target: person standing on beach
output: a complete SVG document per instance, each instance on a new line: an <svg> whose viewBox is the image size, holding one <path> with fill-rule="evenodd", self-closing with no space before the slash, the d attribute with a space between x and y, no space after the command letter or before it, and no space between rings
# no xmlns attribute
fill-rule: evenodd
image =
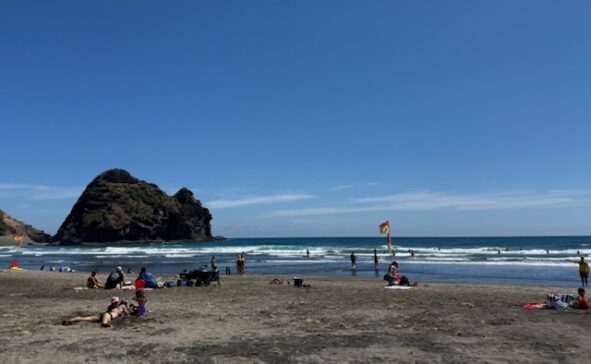
<svg viewBox="0 0 591 364"><path fill-rule="evenodd" d="M212 270L215 265L216 267L216 263L215 256L212 256L211 260L211 264Z"/></svg>
<svg viewBox="0 0 591 364"><path fill-rule="evenodd" d="M308 248L306 251L306 257L309 258L310 256L310 252Z"/></svg>
<svg viewBox="0 0 591 364"><path fill-rule="evenodd" d="M238 255L236 263L237 271L239 275L243 275L244 273L244 267L245 263L244 256L242 255Z"/></svg>
<svg viewBox="0 0 591 364"><path fill-rule="evenodd" d="M378 250L374 249L374 263L377 267L378 264L378 260L377 251Z"/></svg>
<svg viewBox="0 0 591 364"><path fill-rule="evenodd" d="M356 257L353 251L350 256L351 264L353 269L357 268L356 267Z"/></svg>
<svg viewBox="0 0 591 364"><path fill-rule="evenodd" d="M581 280L581 283L583 287L588 287L588 283L589 267L588 263L584 260L584 257L580 257L580 261L573 260L569 260L569 262L571 262L579 264L579 272Z"/></svg>

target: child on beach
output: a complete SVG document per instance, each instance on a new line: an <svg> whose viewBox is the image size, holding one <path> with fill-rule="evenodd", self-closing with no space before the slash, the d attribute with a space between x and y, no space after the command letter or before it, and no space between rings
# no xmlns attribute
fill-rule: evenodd
<svg viewBox="0 0 591 364"><path fill-rule="evenodd" d="M146 306L147 300L144 293L143 289L140 289L136 291L136 300L138 304L137 306L130 304L131 309L132 309L131 313L132 315L141 317L146 315L147 314L147 310Z"/></svg>
<svg viewBox="0 0 591 364"><path fill-rule="evenodd" d="M584 288L579 288L578 291L578 296L577 300L571 302L570 305L571 307L581 309L589 309L590 305L588 299L585 295L585 291Z"/></svg>

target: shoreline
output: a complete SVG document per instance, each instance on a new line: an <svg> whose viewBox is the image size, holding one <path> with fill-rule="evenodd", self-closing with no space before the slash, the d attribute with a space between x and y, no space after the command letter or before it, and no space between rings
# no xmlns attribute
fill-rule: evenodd
<svg viewBox="0 0 591 364"><path fill-rule="evenodd" d="M118 295L130 302L134 292L118 290L73 290L85 283L87 273L50 274L34 271L0 272L0 285L5 293L0 297L0 342L3 348L0 358L4 362L33 362L42 358L46 362L108 362L116 359L122 362L192 362L215 363L256 362L411 362L415 361L444 362L522 361L527 362L585 362L590 341L588 332L591 316L587 311L524 310L521 305L533 301L544 301L546 293L569 293L573 289L497 285L424 283L410 290L384 289L385 282L374 279L314 276L304 278L311 288L294 288L292 284L270 285L271 275L222 276L221 286L166 288L147 292L149 315L144 318L128 317L115 321L112 328L104 329L94 323L80 323L70 326L60 326L61 320L76 315L96 314L107 307L110 295ZM278 274L282 280L294 278Z"/></svg>

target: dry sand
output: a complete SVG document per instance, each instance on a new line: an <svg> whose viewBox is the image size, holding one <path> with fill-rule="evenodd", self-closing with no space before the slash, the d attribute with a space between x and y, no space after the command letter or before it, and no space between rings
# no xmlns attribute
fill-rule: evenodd
<svg viewBox="0 0 591 364"><path fill-rule="evenodd" d="M295 288L290 285L269 285L270 276L222 276L222 286L169 288L147 292L149 314L146 318L128 317L115 321L113 327L105 329L94 323L80 323L70 326L59 325L62 319L81 314L90 315L104 311L113 293L131 301L134 293L127 291L86 290L77 292L72 288L83 285L87 275L79 273L21 272L0 272L0 363L71 363L88 362L161 363L166 362L229 363L404 362L589 362L591 316L588 312L571 310L560 312L549 310L525 311L520 305L533 300L543 301L546 293L566 290L534 287L475 285L423 284L412 290L384 290L384 281L352 278L306 277L311 288Z"/></svg>

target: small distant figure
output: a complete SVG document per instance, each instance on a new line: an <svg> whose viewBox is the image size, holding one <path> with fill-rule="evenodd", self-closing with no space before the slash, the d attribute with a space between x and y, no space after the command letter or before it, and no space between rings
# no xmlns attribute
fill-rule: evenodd
<svg viewBox="0 0 591 364"><path fill-rule="evenodd" d="M98 289L102 288L102 285L98 280L96 276L96 271L92 271L91 276L88 277L86 286L90 289Z"/></svg>
<svg viewBox="0 0 591 364"><path fill-rule="evenodd" d="M131 267L128 267L127 271L125 272L128 274L132 274L133 272Z"/></svg>
<svg viewBox="0 0 591 364"><path fill-rule="evenodd" d="M239 255L236 262L237 270L237 271L239 275L243 275L244 274L245 262L244 255L242 254L240 255Z"/></svg>
<svg viewBox="0 0 591 364"><path fill-rule="evenodd" d="M501 253L500 248L497 252L499 256Z"/></svg>
<svg viewBox="0 0 591 364"><path fill-rule="evenodd" d="M549 254L549 250L547 248L546 250L546 254Z"/></svg>
<svg viewBox="0 0 591 364"><path fill-rule="evenodd" d="M580 251L578 249L577 251L577 255L580 255Z"/></svg>
<svg viewBox="0 0 591 364"><path fill-rule="evenodd" d="M216 265L213 265L209 274L208 278L208 282L209 284L212 282L217 281L218 286L222 285L221 284L220 277L220 273Z"/></svg>
<svg viewBox="0 0 591 364"><path fill-rule="evenodd" d="M505 251L509 251L509 248L507 247L506 246Z"/></svg>
<svg viewBox="0 0 591 364"><path fill-rule="evenodd" d="M308 248L306 251L306 257L309 258L310 256L310 252Z"/></svg>
<svg viewBox="0 0 591 364"><path fill-rule="evenodd" d="M353 251L350 256L351 264L351 265L354 270L356 267L356 259L357 259L355 254L354 253Z"/></svg>
<svg viewBox="0 0 591 364"><path fill-rule="evenodd" d="M410 250L411 257L414 257L415 255L415 254L414 250Z"/></svg>
<svg viewBox="0 0 591 364"><path fill-rule="evenodd" d="M55 266L51 265L53 266L50 266L50 270L51 272L55 272L56 270Z"/></svg>
<svg viewBox="0 0 591 364"><path fill-rule="evenodd" d="M374 263L377 267L378 263L378 260L377 249L374 249Z"/></svg>
<svg viewBox="0 0 591 364"><path fill-rule="evenodd" d="M582 286L583 287L588 287L588 283L589 267L588 263L584 260L584 257L580 257L580 261L574 260L569 260L569 262L571 262L579 264L579 272L581 280Z"/></svg>
<svg viewBox="0 0 591 364"><path fill-rule="evenodd" d="M227 275L231 275L231 268L228 266L226 266L225 270L225 274Z"/></svg>
<svg viewBox="0 0 591 364"><path fill-rule="evenodd" d="M212 269L213 269L214 266L216 266L216 261L215 256L212 256L211 261L210 261Z"/></svg>
<svg viewBox="0 0 591 364"><path fill-rule="evenodd" d="M44 269L44 265L41 265L40 270L41 271L45 270Z"/></svg>

